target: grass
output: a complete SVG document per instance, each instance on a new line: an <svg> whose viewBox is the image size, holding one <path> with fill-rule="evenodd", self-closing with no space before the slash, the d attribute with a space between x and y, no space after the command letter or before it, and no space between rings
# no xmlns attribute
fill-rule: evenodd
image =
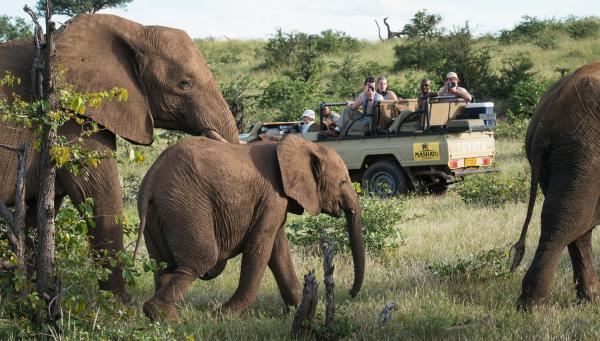
<svg viewBox="0 0 600 341"><path fill-rule="evenodd" d="M354 300L347 294L353 280L352 257L346 253L335 256L336 301L336 323L343 336L349 339L502 339L511 338L568 339L591 339L600 336L600 323L596 317L600 307L593 304L580 304L575 297L570 261L564 252L555 277L550 303L526 315L515 311L514 303L520 292L520 284L525 269L503 276L435 276L427 267L433 264L445 264L449 266L495 249L506 250L518 237L526 211L526 203L508 204L498 207L465 204L455 192L451 191L442 196L410 195L406 201L406 219L398 224L404 244L397 249L367 254L366 278L361 292ZM240 257L230 261L224 273L212 281L196 281L180 304L181 323L173 326L167 335L178 339L193 335L197 339L289 339L294 314L284 308L273 276L267 271L259 295L249 311L241 317L216 317L215 310L231 296L237 286L240 264ZM502 171L513 174L527 170L527 164L522 152L522 141L509 139L497 141L497 162ZM134 313L125 331L133 329L143 333L144 327L152 330L141 311L141 304L153 294L152 276L146 273L132 290ZM312 247L293 247L293 257L299 278L311 269L316 269L319 281L323 280L321 256ZM538 203L529 233L524 266L530 264L539 236L539 221L540 203ZM380 311L388 302L395 302L398 306L385 326L377 323ZM121 173L125 175L149 164L156 153L152 151L143 164L122 163ZM126 210L131 220L137 220L134 205L128 205ZM316 312L320 319L324 316L324 304L322 300ZM599 246L596 237L593 246ZM324 288L321 284L321 299Z"/></svg>

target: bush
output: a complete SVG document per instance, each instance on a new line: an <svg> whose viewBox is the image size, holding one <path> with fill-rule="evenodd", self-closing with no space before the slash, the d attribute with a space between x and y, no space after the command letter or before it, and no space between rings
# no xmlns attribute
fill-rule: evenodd
<svg viewBox="0 0 600 341"><path fill-rule="evenodd" d="M236 122L236 125L239 131L243 131L245 128L245 119L247 114L251 114L255 112L258 100L256 95L252 95L251 92L257 88L258 82L249 76L243 76L239 75L230 82L220 86L224 98L228 104L229 108L233 115Z"/></svg>
<svg viewBox="0 0 600 341"><path fill-rule="evenodd" d="M470 204L498 206L508 203L528 202L530 187L530 174L519 174L515 177L510 178L501 174L484 174L482 175L474 175L467 177L457 185L457 191L462 200Z"/></svg>
<svg viewBox="0 0 600 341"><path fill-rule="evenodd" d="M434 78L443 77L449 71L457 72L461 80L461 86L466 87L476 98L484 98L492 95L497 86L497 78L491 68L491 53L488 47L476 48L475 42L467 23L464 27L458 28L446 36L430 39L407 40L402 44L394 48L395 59L394 70L399 71L416 67L424 70L429 74L438 75Z"/></svg>
<svg viewBox="0 0 600 341"><path fill-rule="evenodd" d="M555 35L553 34L544 34L546 35L542 35L536 39L533 43L536 46L540 48L545 50L549 50L558 48L558 41Z"/></svg>
<svg viewBox="0 0 600 341"><path fill-rule="evenodd" d="M445 263L435 263L427 265L428 270L436 276L439 277L452 280L460 280L469 279L482 280L491 277L504 277L510 274L508 263L509 259L509 246L501 248L496 248L474 255L467 259L459 259L455 264Z"/></svg>
<svg viewBox="0 0 600 341"><path fill-rule="evenodd" d="M422 72L413 69L409 69L404 73L402 78L388 78L388 88L396 93L398 97L405 98L417 98L420 92L420 81L424 78L430 78ZM433 91L437 91L435 84L438 83L434 81L432 87L433 85Z"/></svg>
<svg viewBox="0 0 600 341"><path fill-rule="evenodd" d="M534 65L529 56L527 55L521 55L510 58L502 59L502 67L499 74L498 81L498 87L495 93L499 98L507 98L512 94L516 85L521 82L530 82L536 74L533 70Z"/></svg>
<svg viewBox="0 0 600 341"><path fill-rule="evenodd" d="M405 210L403 201L399 198L381 199L377 196L360 196L362 211L363 235L366 250L380 250L388 248L397 248L402 241L401 236L395 225L403 219ZM349 247L348 233L346 227L346 222L344 218L335 218L322 214L317 216L303 216L288 223L286 228L288 238L292 244L305 246L318 243L321 234L336 241L339 247L343 249Z"/></svg>
<svg viewBox="0 0 600 341"><path fill-rule="evenodd" d="M540 99L545 92L554 82L554 80L534 78L528 80L524 80L516 83L509 98L509 102L508 109L513 113L516 118L528 118L532 116Z"/></svg>
<svg viewBox="0 0 600 341"><path fill-rule="evenodd" d="M588 17L579 19L575 18L571 18L567 19L566 24L566 30L570 37L576 39L580 39L584 38L597 36L600 32L600 19L596 17Z"/></svg>
<svg viewBox="0 0 600 341"><path fill-rule="evenodd" d="M317 101L314 99L319 97L322 91L319 87L317 83L312 81L306 82L299 80L294 80L287 77L282 77L269 83L262 94L258 97L258 107L264 110L260 119L266 120L289 121L298 120L301 113L307 108L318 109Z"/></svg>
<svg viewBox="0 0 600 341"><path fill-rule="evenodd" d="M518 139L524 141L529 122L529 119L525 118L516 118L512 112L508 109L507 116L507 120L502 122L498 122L498 123L494 131L496 138L501 139Z"/></svg>
<svg viewBox="0 0 600 341"><path fill-rule="evenodd" d="M330 68L333 72L330 82L325 90L327 95L338 100L342 100L353 99L356 94L362 90L362 85L367 76L377 77L382 74L386 74L388 70L383 66L377 62L373 61L369 61L364 63L358 63L354 55L346 54L341 62L330 62Z"/></svg>

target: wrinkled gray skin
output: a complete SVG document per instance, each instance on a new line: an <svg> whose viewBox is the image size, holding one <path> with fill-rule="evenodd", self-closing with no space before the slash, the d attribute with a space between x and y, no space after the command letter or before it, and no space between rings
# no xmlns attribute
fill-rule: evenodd
<svg viewBox="0 0 600 341"><path fill-rule="evenodd" d="M332 148L289 135L280 142L263 141L245 145L226 144L201 137L189 138L164 151L146 175L141 185L138 198L138 210L140 217L140 238L142 230L150 257L159 262L167 262L167 268L155 274L156 291L153 298L144 304L144 313L152 319L167 318L174 321L177 317L175 306L196 278L211 279L221 273L228 259L242 253L241 274L237 290L224 306L225 311L236 314L245 310L256 297L267 265L273 272L285 304L297 305L301 297L301 288L296 275L284 229L287 213L302 214L304 209L314 215L322 212L336 217L345 212L353 257L355 275L351 295L356 295L361 288L364 272L364 249L360 216L360 203L343 162Z"/></svg>
<svg viewBox="0 0 600 341"><path fill-rule="evenodd" d="M592 262L592 230L600 221L600 61L582 67L553 85L542 97L530 122L526 138L526 149L532 172L530 200L526 219L520 239L515 245L516 253L513 270L519 265L525 250L525 238L535 202L538 182L544 194L544 200L541 217L541 233L535 256L522 282L522 291L517 303L518 309L528 310L545 300L549 294L553 276L563 250L567 247L572 262L575 285L578 299L597 301L600 294L600 284Z"/></svg>
<svg viewBox="0 0 600 341"><path fill-rule="evenodd" d="M129 98L126 102L111 102L97 109L90 109L86 114L106 129L84 140L87 148L102 152L116 149L115 133L136 144L152 144L153 127L179 130L195 135L203 133L214 137L220 135L229 142L238 143L238 134L233 117L196 45L183 31L159 26L145 26L111 15L79 15L56 33L56 69L66 70L65 79L78 91L84 93L108 90L119 86L128 90ZM116 160L107 158L97 169L89 169L89 177L75 176L60 168L57 175L57 204L67 194L76 205L87 197L95 199L96 227L89 229L94 249L123 250L123 227L114 220L124 212ZM30 74L33 57L33 44L30 39L0 44L0 75L8 71L22 79L20 86L0 88L0 97L10 99L12 91L29 100ZM29 142L26 201L29 207L34 207L38 178L35 172L38 158L33 148L33 137L30 131L12 126L0 121L0 144L19 146L24 140ZM0 199L9 205L13 205L17 158L13 152L0 148ZM117 267L109 280L101 283L101 288L111 290L122 297L126 297L121 271ZM58 132L74 141L81 132L81 127L70 121ZM30 227L35 224L35 211L28 210L28 223Z"/></svg>

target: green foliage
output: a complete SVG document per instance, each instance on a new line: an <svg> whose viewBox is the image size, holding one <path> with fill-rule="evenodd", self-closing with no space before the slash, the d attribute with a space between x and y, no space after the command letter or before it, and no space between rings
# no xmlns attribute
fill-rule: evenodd
<svg viewBox="0 0 600 341"><path fill-rule="evenodd" d="M417 98L420 92L419 86L420 82L423 78L428 78L424 73L413 69L409 69L403 73L401 78L392 78L388 79L388 88L396 93L397 96L405 99L410 98ZM435 84L433 90L436 91Z"/></svg>
<svg viewBox="0 0 600 341"><path fill-rule="evenodd" d="M25 20L19 17L12 18L6 15L0 15L0 42L4 42L32 36L33 29L32 25L28 24Z"/></svg>
<svg viewBox="0 0 600 341"><path fill-rule="evenodd" d="M565 24L567 32L571 38L577 39L581 39L589 37L597 36L600 32L600 19L596 17L577 18L573 17L566 20Z"/></svg>
<svg viewBox="0 0 600 341"><path fill-rule="evenodd" d="M507 120L498 122L496 127L494 131L496 138L501 139L516 139L524 141L527 129L529 122L529 118L518 118L509 110L507 113Z"/></svg>
<svg viewBox="0 0 600 341"><path fill-rule="evenodd" d="M227 102L230 110L234 116L238 130L243 131L245 127L245 117L247 113L253 114L256 110L258 102L257 95L252 94L258 86L258 82L249 76L244 76L240 75L232 81L221 86L221 90L224 98Z"/></svg>
<svg viewBox="0 0 600 341"><path fill-rule="evenodd" d="M362 210L363 236L366 250L381 250L389 248L397 248L402 241L401 236L395 225L404 218L405 206L401 198L382 199L378 197L365 195L360 197ZM338 245L344 248L349 246L349 241L345 218L335 218L322 214L317 216L304 216L288 223L286 227L287 235L291 243L298 245L310 245L318 243L321 235L336 241Z"/></svg>
<svg viewBox="0 0 600 341"><path fill-rule="evenodd" d="M96 253L88 245L88 229L95 228L93 209L93 200L89 199L75 207L69 203L64 204L56 216L55 224L56 228L55 240L56 246L55 256L57 276L60 280L62 290L60 295L63 318L56 323L60 325L70 324L74 328L88 330L110 330L115 322L127 320L135 314L135 309L122 306L111 293L98 290L97 281L107 279L110 272L105 265L122 265L124 277L131 283L143 273L134 267L130 256L122 252L113 257L104 252ZM49 327L44 325L34 325L30 319L34 311L43 307L41 300L35 291L23 299L18 296L23 286L32 284L20 282L15 276L16 271L12 270L0 273L0 294L3 299L2 318L10 318L17 322L14 327L0 333L0 337L10 335L29 335L37 329ZM0 230L0 255L4 257L12 254L3 230ZM164 264L157 264L152 260L145 259L143 263L143 271L148 272L164 267ZM133 231L132 227L128 225L128 231Z"/></svg>
<svg viewBox="0 0 600 341"><path fill-rule="evenodd" d="M371 61L359 63L355 55L346 54L341 62L330 62L330 68L332 71L332 77L325 91L326 95L339 100L353 99L362 89L365 78L371 76L376 77L387 73L387 68L375 61Z"/></svg>
<svg viewBox="0 0 600 341"><path fill-rule="evenodd" d="M470 204L494 206L500 206L509 203L527 202L529 197L530 183L530 175L521 173L514 177L509 177L502 174L490 174L474 175L467 177L457 185L457 191L462 200Z"/></svg>
<svg viewBox="0 0 600 341"><path fill-rule="evenodd" d="M94 13L102 9L114 7L127 8L125 7L134 0L52 0L53 12L55 14L60 14L69 16L73 16L84 13ZM42 15L45 15L46 5L46 0L38 0L36 7L37 11Z"/></svg>
<svg viewBox="0 0 600 341"><path fill-rule="evenodd" d="M116 87L108 91L103 91L95 93L83 94L74 92L70 89L60 89L58 100L60 104L55 110L51 110L50 104L46 100L28 101L23 100L14 93L11 104L6 98L0 98L0 119L27 128L31 128L35 135L39 136L45 126L55 131L68 121L74 121L82 127L82 131L80 137L74 140L70 140L63 136L58 135L50 151L50 157L57 166L62 167L74 174L79 174L88 167L97 168L102 159L113 156L111 151L101 153L95 150L88 150L83 143L84 138L88 137L98 132L100 129L96 122L92 121L85 117L87 108L97 108L111 100L126 101L128 97L128 93L126 89ZM5 76L0 82L0 86L13 86L20 83L19 79L7 72ZM39 149L41 141L36 137L36 149Z"/></svg>
<svg viewBox="0 0 600 341"><path fill-rule="evenodd" d="M424 10L417 11L413 17L408 24L406 24L401 32L401 34L405 35L408 39L418 39L431 38L435 37L440 36L442 31L438 26L442 20L441 16L436 14L428 14L426 9L422 9Z"/></svg>
<svg viewBox="0 0 600 341"><path fill-rule="evenodd" d="M509 248L508 246L501 248L496 248L474 255L467 259L459 259L454 263L448 263L448 262L428 264L427 269L436 276L446 279L455 281L470 280L482 280L499 277L507 277L510 273L508 264L509 256Z"/></svg>
<svg viewBox="0 0 600 341"><path fill-rule="evenodd" d="M302 111L309 108L315 109L317 101L314 98L318 98L322 91L317 84L311 81L307 82L291 79L288 77L281 77L269 83L264 90L263 94L258 98L258 108L265 110L262 118L279 121L297 121Z"/></svg>
<svg viewBox="0 0 600 341"><path fill-rule="evenodd" d="M394 70L399 71L416 67L423 70L427 73L443 77L449 71L457 72L461 80L461 86L465 87L477 98L491 96L496 88L497 78L491 67L492 54L489 48L485 47L477 48L469 26L465 23L465 26L454 30L447 35L428 39L409 39L394 48L395 58Z"/></svg>
<svg viewBox="0 0 600 341"><path fill-rule="evenodd" d="M512 30L501 30L498 39L501 44L508 44L533 41L536 46L545 49L554 49L558 47L558 43L557 36L566 32L570 38L579 39L596 36L600 33L600 19L594 16L579 18L572 16L564 20L554 18L548 19L541 19L529 16L523 16L522 21L515 26Z"/></svg>
<svg viewBox="0 0 600 341"><path fill-rule="evenodd" d="M498 82L498 86L496 90L496 95L500 98L507 98L512 94L517 84L521 82L528 82L532 81L536 73L533 70L533 63L528 55L520 55L509 58L502 59L502 67L499 73Z"/></svg>
<svg viewBox="0 0 600 341"><path fill-rule="evenodd" d="M529 80L524 80L516 83L510 96L508 109L518 118L528 118L532 116L539 101L542 96L556 80L549 79L532 78Z"/></svg>

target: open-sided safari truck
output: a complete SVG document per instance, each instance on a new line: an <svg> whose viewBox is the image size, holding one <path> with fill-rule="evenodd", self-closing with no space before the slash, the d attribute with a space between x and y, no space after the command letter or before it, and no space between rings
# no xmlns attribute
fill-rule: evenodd
<svg viewBox="0 0 600 341"><path fill-rule="evenodd" d="M437 193L443 192L459 178L470 174L497 171L490 167L495 153L495 139L491 130L494 126L493 103L467 103L463 100L455 97L439 97L429 99L420 111L417 107L417 99L376 102L371 111L346 123L337 137L321 132L308 133L303 136L310 140L326 144L334 148L343 159L353 180L362 182L370 192L385 196L401 194L411 189L423 189ZM346 103L322 103L321 106L342 107ZM392 133L387 130L392 126L398 129ZM400 117L402 121L394 123Z"/></svg>

